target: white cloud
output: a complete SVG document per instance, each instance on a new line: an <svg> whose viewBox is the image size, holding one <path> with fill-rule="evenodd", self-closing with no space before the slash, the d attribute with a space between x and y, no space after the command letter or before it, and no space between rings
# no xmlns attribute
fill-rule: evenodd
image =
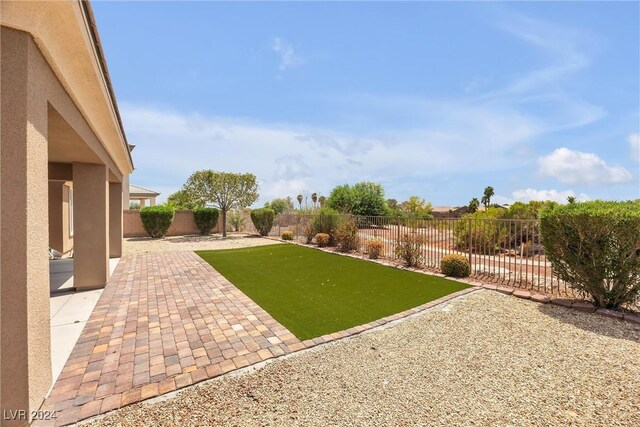
<svg viewBox="0 0 640 427"><path fill-rule="evenodd" d="M619 166L610 166L603 160L593 153L587 153L568 149L563 147L555 150L551 153L538 159L538 165L542 174L556 178L560 182L568 184L615 184L629 182L632 178L631 173L623 167Z"/></svg>
<svg viewBox="0 0 640 427"><path fill-rule="evenodd" d="M631 159L636 163L640 163L640 134L636 133L628 136L627 140L629 144L630 152Z"/></svg>
<svg viewBox="0 0 640 427"><path fill-rule="evenodd" d="M426 107L434 121L426 123L425 127L389 132L381 131L372 136L301 125L265 123L181 113L122 102L121 109L129 140L138 145L133 155L136 168L132 181L173 191L177 190L194 170L207 169L255 173L260 180L262 200L315 191L326 195L334 185L362 180L389 181L404 178L413 180L444 173L469 173L471 164L474 172L493 172L513 167L512 149L534 132L527 120L512 114L501 115L491 111L455 105L445 106L435 104ZM394 188L389 186L390 196L401 197L406 195L393 193Z"/></svg>
<svg viewBox="0 0 640 427"><path fill-rule="evenodd" d="M289 68L302 65L306 62L300 55L296 53L292 45L288 42L281 38L277 37L273 39L272 45L272 49L280 58L279 70L283 71Z"/></svg>
<svg viewBox="0 0 640 427"><path fill-rule="evenodd" d="M560 203L567 203L567 197L575 197L579 201L585 201L590 200L590 197L584 193L576 194L573 190L559 191L554 189L548 190L538 190L531 188L526 188L513 191L511 197L508 197L497 195L492 198L492 201L499 204L512 204L517 201L526 203L533 200L544 201L550 200Z"/></svg>

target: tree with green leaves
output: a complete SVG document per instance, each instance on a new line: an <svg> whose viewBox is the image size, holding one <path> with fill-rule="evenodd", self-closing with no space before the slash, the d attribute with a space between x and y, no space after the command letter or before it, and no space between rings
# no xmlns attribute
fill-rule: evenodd
<svg viewBox="0 0 640 427"><path fill-rule="evenodd" d="M570 204L572 204L576 203L576 198L573 196L568 196L567 198L567 202Z"/></svg>
<svg viewBox="0 0 640 427"><path fill-rule="evenodd" d="M491 197L495 195L494 188L491 186L487 186L484 190L484 192L481 201L485 208L486 209L488 209L491 204Z"/></svg>
<svg viewBox="0 0 640 427"><path fill-rule="evenodd" d="M168 196L167 203L173 207L178 210L192 210L201 207L205 206L199 201L194 200L188 192L182 189Z"/></svg>
<svg viewBox="0 0 640 427"><path fill-rule="evenodd" d="M191 175L183 187L191 199L202 206L209 204L220 209L221 213L223 236L227 236L226 218L228 210L246 208L255 202L258 198L258 184L255 175L248 173L241 174L224 172L219 172L211 170L201 170L196 172Z"/></svg>
<svg viewBox="0 0 640 427"><path fill-rule="evenodd" d="M470 214L471 213L473 213L477 211L480 204L479 200L478 199L474 197L475 198L472 198L468 206Z"/></svg>
<svg viewBox="0 0 640 427"><path fill-rule="evenodd" d="M327 206L342 213L349 213L354 215L367 216L383 216L387 211L386 201L384 195L384 190L381 185L373 182L361 182L351 186L345 184L334 188L327 200Z"/></svg>
<svg viewBox="0 0 640 427"><path fill-rule="evenodd" d="M293 204L288 200L284 198L276 198L269 202L265 203L264 207L272 209L275 213L277 215L293 209Z"/></svg>
<svg viewBox="0 0 640 427"><path fill-rule="evenodd" d="M400 205L400 209L401 208L406 217L413 218L427 219L431 218L432 205L423 199L419 197L414 195Z"/></svg>

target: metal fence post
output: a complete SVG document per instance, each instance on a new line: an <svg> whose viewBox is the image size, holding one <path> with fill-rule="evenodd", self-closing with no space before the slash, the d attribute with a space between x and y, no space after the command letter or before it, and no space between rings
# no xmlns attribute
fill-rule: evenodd
<svg viewBox="0 0 640 427"><path fill-rule="evenodd" d="M468 220L468 235L467 239L468 253L468 258L470 266L471 268L472 266L472 220L470 217Z"/></svg>

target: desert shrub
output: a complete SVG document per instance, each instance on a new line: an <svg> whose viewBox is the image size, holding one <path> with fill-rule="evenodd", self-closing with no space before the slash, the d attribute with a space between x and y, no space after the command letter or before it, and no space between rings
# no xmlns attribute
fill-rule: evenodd
<svg viewBox="0 0 640 427"><path fill-rule="evenodd" d="M358 228L355 221L352 219L348 219L343 221L337 226L335 234L335 238L338 250L341 252L349 252L358 249L358 244L359 240L358 235Z"/></svg>
<svg viewBox="0 0 640 427"><path fill-rule="evenodd" d="M403 235L396 243L395 252L397 257L403 259L407 267L417 267L421 265L423 261L423 238L416 234L412 233L408 233Z"/></svg>
<svg viewBox="0 0 640 427"><path fill-rule="evenodd" d="M151 238L161 238L165 236L174 218L175 212L173 208L169 206L159 205L144 208L140 211L140 215L144 229L145 229Z"/></svg>
<svg viewBox="0 0 640 427"><path fill-rule="evenodd" d="M253 223L260 235L264 236L268 235L271 230L273 226L275 214L273 210L268 208L259 208L251 211L250 216Z"/></svg>
<svg viewBox="0 0 640 427"><path fill-rule="evenodd" d="M329 243L330 237L328 234L324 233L317 233L315 236L316 244L320 247L324 247L328 245Z"/></svg>
<svg viewBox="0 0 640 427"><path fill-rule="evenodd" d="M469 240L471 243L471 248L475 253L484 254L492 254L500 250L501 246L505 245L511 235L515 236L520 228L514 227L515 223L502 222L498 220L505 217L506 211L500 208L490 208L485 211L478 211L472 214L465 215L461 220L455 222L453 229L455 246L459 250L469 250Z"/></svg>
<svg viewBox="0 0 640 427"><path fill-rule="evenodd" d="M219 209L202 207L200 208L196 208L192 211L196 225L200 231L201 235L208 235L211 231L216 225L218 221L219 213Z"/></svg>
<svg viewBox="0 0 640 427"><path fill-rule="evenodd" d="M637 303L640 296L640 202L618 202L594 201L551 207L543 210L540 215L542 238L546 256L561 279L580 292L590 295L595 306L616 309L627 303Z"/></svg>
<svg viewBox="0 0 640 427"><path fill-rule="evenodd" d="M322 233L327 234L329 237L328 245L333 246L335 245L335 233L340 221L340 215L335 210L328 208L321 208L318 215L314 216L312 222L314 234Z"/></svg>
<svg viewBox="0 0 640 427"><path fill-rule="evenodd" d="M303 218L301 222L300 229L305 238L305 242L309 244L311 243L316 233L315 232L314 226L312 222L309 218Z"/></svg>
<svg viewBox="0 0 640 427"><path fill-rule="evenodd" d="M367 252L370 259L378 259L382 252L384 246L384 242L379 239L367 239L365 242L365 249Z"/></svg>
<svg viewBox="0 0 640 427"><path fill-rule="evenodd" d="M460 278L464 277L468 277L471 273L470 263L467 258L462 255L458 254L449 254L444 256L441 260L440 264L440 268L443 274L447 276Z"/></svg>
<svg viewBox="0 0 640 427"><path fill-rule="evenodd" d="M235 209L227 212L227 218L230 229L232 231L238 232L243 230L245 225L246 217L245 212L239 209Z"/></svg>
<svg viewBox="0 0 640 427"><path fill-rule="evenodd" d="M282 234L282 240L291 241L294 239L294 233L291 231L284 231Z"/></svg>

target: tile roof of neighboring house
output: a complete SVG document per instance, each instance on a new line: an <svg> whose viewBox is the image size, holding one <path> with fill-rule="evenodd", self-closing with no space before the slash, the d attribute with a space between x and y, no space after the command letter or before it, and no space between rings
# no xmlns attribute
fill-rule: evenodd
<svg viewBox="0 0 640 427"><path fill-rule="evenodd" d="M160 195L160 193L147 189L130 184L129 187L129 192L130 196L147 196L152 197Z"/></svg>
<svg viewBox="0 0 640 427"><path fill-rule="evenodd" d="M458 209L459 209L459 207L453 206L433 206L432 208L432 212L445 212L454 211Z"/></svg>

